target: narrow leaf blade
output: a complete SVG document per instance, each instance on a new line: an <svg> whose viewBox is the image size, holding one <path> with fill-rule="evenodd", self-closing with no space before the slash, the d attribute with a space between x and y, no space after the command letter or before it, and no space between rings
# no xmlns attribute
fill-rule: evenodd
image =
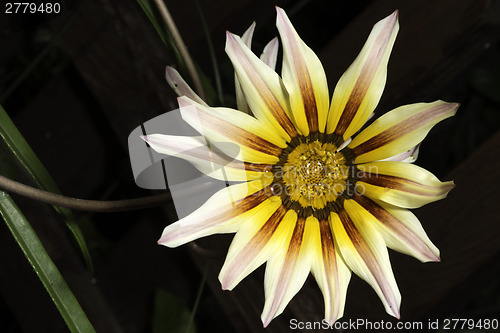
<svg viewBox="0 0 500 333"><path fill-rule="evenodd" d="M13 154L20 163L37 184L40 189L54 193L61 194L61 191L55 182L22 135L12 121L1 105L0 107L0 136L4 141ZM79 246L88 267L90 271L93 271L93 267L90 254L86 245L83 234L77 223L75 218L70 210L66 208L53 206L54 208L63 218L67 226L70 230Z"/></svg>
<svg viewBox="0 0 500 333"><path fill-rule="evenodd" d="M0 192L0 212L8 227L21 249L43 284L63 318L71 332L96 332L77 300L69 288L64 279L46 251L36 234L29 223L10 196L4 192Z"/></svg>

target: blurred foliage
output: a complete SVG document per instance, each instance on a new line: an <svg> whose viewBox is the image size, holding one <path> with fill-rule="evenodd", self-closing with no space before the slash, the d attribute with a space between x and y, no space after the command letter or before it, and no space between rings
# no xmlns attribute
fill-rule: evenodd
<svg viewBox="0 0 500 333"><path fill-rule="evenodd" d="M152 323L152 333L178 332L195 333L197 329L192 325L190 325L191 314L189 310L185 305L181 299L162 289L160 289L155 293Z"/></svg>

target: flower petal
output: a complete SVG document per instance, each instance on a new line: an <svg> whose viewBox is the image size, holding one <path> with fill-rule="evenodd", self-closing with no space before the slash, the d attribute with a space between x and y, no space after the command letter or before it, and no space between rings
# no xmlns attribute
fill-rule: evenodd
<svg viewBox="0 0 500 333"><path fill-rule="evenodd" d="M173 67L167 66L166 69L166 78L167 82L170 86L176 93L179 97L186 96L199 104L207 106L207 105L192 89L186 82L178 72Z"/></svg>
<svg viewBox="0 0 500 333"><path fill-rule="evenodd" d="M303 218L299 218L296 222L292 232L283 243L276 253L271 257L267 263L264 283L266 300L261 318L265 328L270 323L272 319L281 314L286 306L297 292L301 289L306 280L311 268L313 249L314 243L318 241L315 237L317 233L313 231L317 226L318 220L312 216L307 219Z"/></svg>
<svg viewBox="0 0 500 333"><path fill-rule="evenodd" d="M297 134L295 127L292 123L287 102L286 92L283 90L281 80L276 72L264 63L241 41L239 37L228 32L226 43L226 52L231 60L240 83L247 102L250 108L257 118L263 122L268 124L283 138L288 141Z"/></svg>
<svg viewBox="0 0 500 333"><path fill-rule="evenodd" d="M374 201L365 196L356 195L352 198L372 216L364 214L367 218L367 223L371 223L378 228L388 247L389 247L399 252L407 254L412 256L423 262L434 261L439 261L439 251L435 245L429 239L416 216L406 209L397 207L378 201Z"/></svg>
<svg viewBox="0 0 500 333"><path fill-rule="evenodd" d="M263 190L261 181L258 180L229 186L215 193L206 203L189 215L182 219L166 227L158 243L170 247L176 247L202 237L218 233L226 233L236 231L239 225L249 219L261 209L265 207L265 202L268 198L265 187Z"/></svg>
<svg viewBox="0 0 500 333"><path fill-rule="evenodd" d="M228 251L227 257L219 275L219 280L224 290L232 290L239 282L274 255L293 228L298 215L293 211L288 211L285 207L281 205L281 200L270 200L265 201L265 206L243 224L235 236Z"/></svg>
<svg viewBox="0 0 500 333"><path fill-rule="evenodd" d="M384 201L390 204L405 208L417 208L429 203L445 198L450 190L454 187L453 181L441 182L438 178L428 171L418 166L402 162L384 162L382 161L357 165L358 170L357 177L359 180L356 184L356 192L362 194L366 195L372 199Z"/></svg>
<svg viewBox="0 0 500 333"><path fill-rule="evenodd" d="M180 97L178 100L182 117L188 124L194 128L209 140L214 146L218 142L229 142L237 144L240 148L240 152L238 156L233 156L228 152L224 151L224 147L220 147L223 151L231 156L252 163L262 163L273 164L277 162L282 149L287 146L283 140L271 130L253 117L239 111L226 108L213 108L204 106L194 102L186 97Z"/></svg>
<svg viewBox="0 0 500 333"><path fill-rule="evenodd" d="M275 70L277 59L279 48L279 41L277 37L275 37L265 46L262 53L260 57L261 60L273 70Z"/></svg>
<svg viewBox="0 0 500 333"><path fill-rule="evenodd" d="M345 262L352 271L370 284L382 301L387 312L399 319L399 312L401 297L392 270L386 246L384 241L376 228L365 220L366 211L352 200L345 200L344 203L345 210L341 210L338 215L333 212L330 217L331 228L337 245Z"/></svg>
<svg viewBox="0 0 500 333"><path fill-rule="evenodd" d="M442 120L450 117L454 115L459 105L455 103L448 103L441 101L437 101L432 103L419 103L402 106L391 111L380 117L369 126L356 136L348 146L356 156L355 163L362 163L380 160L402 153L418 144L422 141L433 126Z"/></svg>
<svg viewBox="0 0 500 333"><path fill-rule="evenodd" d="M254 21L249 28L245 31L241 37L242 42L250 49L251 48L252 40L256 25L255 21Z"/></svg>
<svg viewBox="0 0 500 333"><path fill-rule="evenodd" d="M236 73L235 74L235 87L237 107L239 110L248 114L250 113L250 111L242 89ZM251 48L252 39L256 24L254 21L251 26L245 31L241 38L242 41L250 50Z"/></svg>
<svg viewBox="0 0 500 333"><path fill-rule="evenodd" d="M226 181L242 181L253 180L262 178L264 170L265 171L271 168L266 164L252 164L234 159L218 151L214 147L210 147L204 138L200 136L195 137L177 136L157 134L154 134L141 137L157 152L184 159L194 165L201 172L215 179Z"/></svg>
<svg viewBox="0 0 500 333"><path fill-rule="evenodd" d="M391 157L386 158L380 161L392 161L399 162L412 163L416 161L418 157L419 152L420 144L417 145L403 152L398 154Z"/></svg>
<svg viewBox="0 0 500 333"><path fill-rule="evenodd" d="M388 60L399 28L397 10L393 14L375 24L368 38L359 55L339 80L335 88L328 117L327 133L334 133L340 136L345 140L353 135L365 124L377 105L383 92L386 81Z"/></svg>
<svg viewBox="0 0 500 333"><path fill-rule="evenodd" d="M328 220L319 221L319 228L317 228L318 235L316 236L318 240L315 244L313 265L311 270L323 294L325 307L325 318L330 325L343 316L347 290L351 275L351 271L346 265L341 257L339 250L335 244Z"/></svg>
<svg viewBox="0 0 500 333"><path fill-rule="evenodd" d="M296 125L302 135L307 136L311 132L325 132L327 115L329 106L329 95L326 76L322 64L314 52L301 40L283 9L276 7L277 11L277 26L282 40L283 48L283 59L282 78L289 95L291 107Z"/></svg>

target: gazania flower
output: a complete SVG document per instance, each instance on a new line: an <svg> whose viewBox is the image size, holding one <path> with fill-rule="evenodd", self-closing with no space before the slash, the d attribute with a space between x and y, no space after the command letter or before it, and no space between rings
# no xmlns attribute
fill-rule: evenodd
<svg viewBox="0 0 500 333"><path fill-rule="evenodd" d="M331 101L324 70L317 56L300 38L282 9L277 8L277 25L283 47L283 60L281 77L274 70L278 40L271 40L260 59L249 49L252 28L241 38L227 33L226 51L235 67L239 108L251 110L252 115L234 109L206 106L171 68L167 73L168 79L182 96L178 100L183 119L203 136L194 137L154 134L143 137L156 152L182 157L210 177L236 182L216 193L198 209L165 229L159 243L173 248L209 234L236 232L219 276L222 288L230 290L255 269L265 263L265 301L262 319L265 327L282 312L312 272L324 296L325 318L332 322L343 316L347 287L353 272L367 282L379 296L388 313L398 318L401 298L390 264L387 247L413 256L421 261L439 261L439 251L428 238L417 218L408 210L444 198L453 187L453 182L440 182L432 173L410 163L415 160L418 145L436 123L453 115L459 105L440 101L407 105L390 111L362 130L379 101L385 84L388 60L398 29L397 12L378 22L374 27L359 55L337 83ZM240 149L237 153L226 150L220 142L234 143Z"/></svg>

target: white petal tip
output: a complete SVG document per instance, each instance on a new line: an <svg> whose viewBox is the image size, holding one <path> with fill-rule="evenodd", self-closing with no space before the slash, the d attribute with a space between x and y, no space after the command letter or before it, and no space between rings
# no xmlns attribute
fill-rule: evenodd
<svg viewBox="0 0 500 333"><path fill-rule="evenodd" d="M330 327L334 327L333 326L338 320L342 318L342 315L337 316L333 315L335 316L327 317L327 315L324 319L324 321L326 321ZM335 318L333 319L330 318Z"/></svg>
<svg viewBox="0 0 500 333"><path fill-rule="evenodd" d="M460 106L460 103L451 102L447 102L442 100L437 101L440 102L445 105L445 112L448 114L449 111L449 115L448 117L454 116Z"/></svg>
<svg viewBox="0 0 500 333"><path fill-rule="evenodd" d="M182 107L186 106L191 105L190 101L192 101L184 96L182 96L177 98L177 101L180 107Z"/></svg>
<svg viewBox="0 0 500 333"><path fill-rule="evenodd" d="M224 266L223 268L219 274L218 278L221 285L222 290L232 291L231 290L236 286L231 284L233 284L233 283L224 269Z"/></svg>
<svg viewBox="0 0 500 333"><path fill-rule="evenodd" d="M157 242L158 245L168 246L167 243L167 239L166 241L165 237L161 237Z"/></svg>
<svg viewBox="0 0 500 333"><path fill-rule="evenodd" d="M440 262L441 260L438 253L437 255L429 250L422 254L421 258L419 259L422 263L433 262Z"/></svg>
<svg viewBox="0 0 500 333"><path fill-rule="evenodd" d="M395 11L388 16L387 15L386 20L391 21L396 21L394 22L398 21L399 14L399 10L396 9Z"/></svg>
<svg viewBox="0 0 500 333"><path fill-rule="evenodd" d="M253 36L254 31L256 26L256 22L254 21L253 21L249 28L245 31L241 37L242 42L249 48L251 48L251 44Z"/></svg>
<svg viewBox="0 0 500 333"><path fill-rule="evenodd" d="M158 245L162 245L170 248L174 248L184 244L188 242L184 241L183 243L182 239L180 242L178 236L177 238L170 232L168 233L164 233L161 237L157 242Z"/></svg>
<svg viewBox="0 0 500 333"><path fill-rule="evenodd" d="M229 284L228 281L226 281L222 279L219 276L219 280L221 284L221 289L224 290L231 291L234 287Z"/></svg>
<svg viewBox="0 0 500 333"><path fill-rule="evenodd" d="M228 50L232 50L239 46L238 43L237 39L240 38L240 37L228 31L226 31L226 52L228 52Z"/></svg>
<svg viewBox="0 0 500 333"><path fill-rule="evenodd" d="M278 15L287 17L287 15L284 9L278 6L275 7Z"/></svg>
<svg viewBox="0 0 500 333"><path fill-rule="evenodd" d="M288 19L288 17L285 11L280 7L276 6L277 15L277 19L278 21L283 20L287 21Z"/></svg>
<svg viewBox="0 0 500 333"><path fill-rule="evenodd" d="M269 314L265 317L262 316L261 318L263 325L264 328L266 328L270 323L274 317L270 316L272 315L269 315Z"/></svg>
<svg viewBox="0 0 500 333"><path fill-rule="evenodd" d="M397 319L399 320L400 318L400 313L399 308L393 307L391 307L390 310L389 314L393 316Z"/></svg>
<svg viewBox="0 0 500 333"><path fill-rule="evenodd" d="M436 249L436 251L432 253L431 260L429 261L434 262L441 262L440 253L439 249Z"/></svg>
<svg viewBox="0 0 500 333"><path fill-rule="evenodd" d="M176 87L178 86L178 83L177 82L180 75L177 70L172 67L168 66L166 66L165 71L165 77L168 83Z"/></svg>
<svg viewBox="0 0 500 333"><path fill-rule="evenodd" d="M448 182L444 182L443 185L447 191L448 192L452 190L455 186L455 185L454 181L446 181Z"/></svg>

